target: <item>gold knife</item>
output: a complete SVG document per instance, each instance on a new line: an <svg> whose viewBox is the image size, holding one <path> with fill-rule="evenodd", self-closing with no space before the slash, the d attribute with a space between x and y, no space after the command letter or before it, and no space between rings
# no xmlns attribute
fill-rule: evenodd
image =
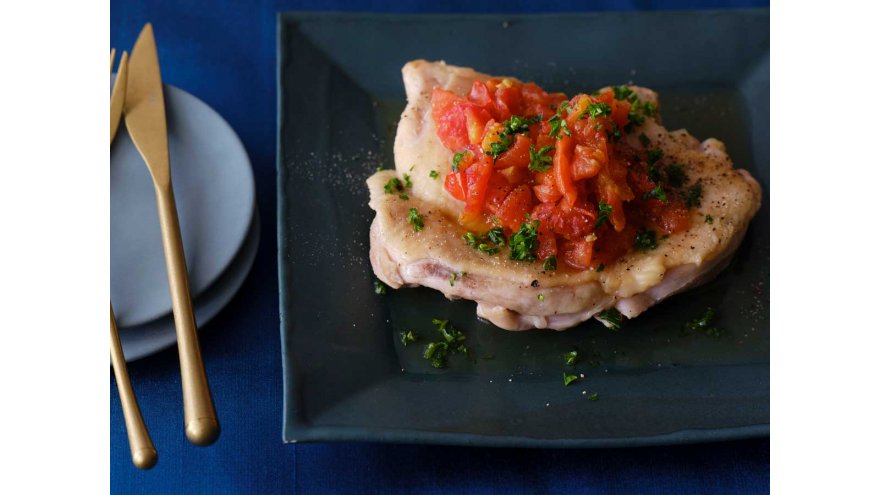
<svg viewBox="0 0 880 495"><path fill-rule="evenodd" d="M193 313L182 241L171 181L163 91L156 46L151 24L147 23L142 30L132 50L129 62L126 98L124 111L127 130L133 142L145 161L154 182L178 344L181 370L186 437L195 445L210 445L218 438L220 429L201 356Z"/></svg>

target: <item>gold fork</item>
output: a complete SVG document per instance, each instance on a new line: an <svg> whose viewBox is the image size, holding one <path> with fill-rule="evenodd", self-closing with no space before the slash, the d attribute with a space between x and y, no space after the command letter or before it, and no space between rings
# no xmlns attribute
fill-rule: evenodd
<svg viewBox="0 0 880 495"><path fill-rule="evenodd" d="M150 469L156 464L158 455L145 425L134 393L127 370L122 346L119 336L114 312L111 302L110 311L111 358L125 421L133 464L140 469ZM112 89L110 103L110 143L112 143L118 129L124 104L127 81L128 53L123 51L117 73L117 76ZM110 72L112 72L116 53L115 49L111 49L110 58Z"/></svg>

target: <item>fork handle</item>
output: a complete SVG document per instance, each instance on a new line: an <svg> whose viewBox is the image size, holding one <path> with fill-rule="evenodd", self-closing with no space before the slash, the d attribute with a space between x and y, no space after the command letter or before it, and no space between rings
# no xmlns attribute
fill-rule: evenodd
<svg viewBox="0 0 880 495"><path fill-rule="evenodd" d="M133 464L140 469L150 469L156 464L158 455L145 424L134 393L128 373L123 351L112 306L111 303L110 312L111 359L125 422Z"/></svg>
<svg viewBox="0 0 880 495"><path fill-rule="evenodd" d="M181 370L185 426L186 436L192 444L205 446L212 444L219 436L220 430L200 351L188 282L187 270L177 212L171 182L166 185L156 184L156 195L175 324Z"/></svg>

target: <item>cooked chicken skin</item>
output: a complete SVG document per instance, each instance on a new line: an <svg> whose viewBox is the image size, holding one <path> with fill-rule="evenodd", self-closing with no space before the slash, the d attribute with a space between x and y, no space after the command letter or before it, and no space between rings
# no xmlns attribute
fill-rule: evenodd
<svg viewBox="0 0 880 495"><path fill-rule="evenodd" d="M668 131L655 119L650 117L639 129L672 161L686 165L689 183L702 183L701 207L690 209L691 228L659 241L656 250L630 252L601 271L543 271L541 262L512 261L504 254L489 256L470 247L461 239L466 230L456 222L464 204L445 192L442 179L450 172L452 153L439 141L431 114L431 92L436 86L465 95L475 80L487 80L490 76L465 68L420 60L407 63L402 70L408 103L400 119L395 144L396 170L379 171L366 181L370 189L370 207L377 212L370 233L370 259L376 276L392 288L422 285L439 290L451 299L462 298L477 301L477 315L508 331L536 328L568 329L612 306L631 319L666 297L708 281L727 265L761 203L761 186L744 170L734 169L723 143L713 138L700 142L684 130ZM411 177L412 187L406 191L409 200L386 192L383 187L393 176L402 179L405 173ZM411 207L423 216L424 229L418 231L407 221ZM658 102L656 93L645 88L631 87L642 101ZM630 147L643 148L635 134L626 137ZM432 170L440 173L437 179L429 177ZM713 224L705 221L706 215L713 217Z"/></svg>

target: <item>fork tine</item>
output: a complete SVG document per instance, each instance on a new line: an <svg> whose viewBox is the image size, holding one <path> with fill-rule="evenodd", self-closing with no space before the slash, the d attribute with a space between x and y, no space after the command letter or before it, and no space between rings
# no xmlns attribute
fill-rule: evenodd
<svg viewBox="0 0 880 495"><path fill-rule="evenodd" d="M112 143L117 131L120 122L125 99L127 80L127 75L128 55L127 51L123 51L117 71L116 79L111 93L110 102L110 142ZM112 72L112 58L111 60L111 74ZM113 49L111 56L115 54Z"/></svg>

